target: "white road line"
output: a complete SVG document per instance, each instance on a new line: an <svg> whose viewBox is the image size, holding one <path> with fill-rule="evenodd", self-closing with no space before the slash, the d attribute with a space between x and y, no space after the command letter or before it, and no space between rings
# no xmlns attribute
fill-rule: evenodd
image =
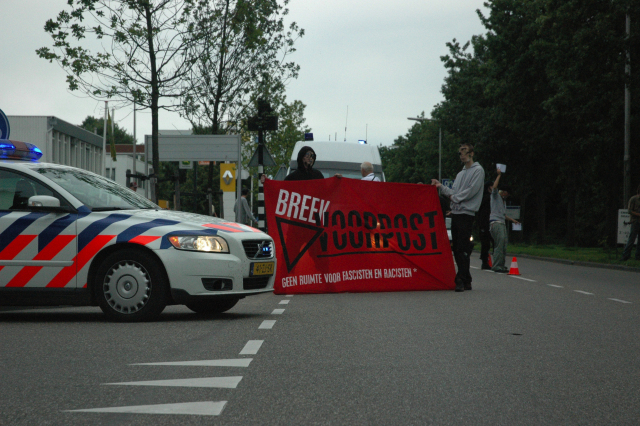
<svg viewBox="0 0 640 426"><path fill-rule="evenodd" d="M495 273L495 271L489 269L487 270L483 270L484 272Z"/></svg>
<svg viewBox="0 0 640 426"><path fill-rule="evenodd" d="M592 295L594 294L589 292L578 290L574 290L574 292L575 292L587 295Z"/></svg>
<svg viewBox="0 0 640 426"><path fill-rule="evenodd" d="M530 279L525 278L518 276L512 276L514 275L510 276L513 278L522 280L530 282L537 282L537 281Z"/></svg>
<svg viewBox="0 0 640 426"><path fill-rule="evenodd" d="M278 303L281 304L289 304L290 300L288 300L284 299L286 300L282 300Z"/></svg>
<svg viewBox="0 0 640 426"><path fill-rule="evenodd" d="M558 285L548 284L548 286L558 288L565 288L562 286Z"/></svg>
<svg viewBox="0 0 640 426"><path fill-rule="evenodd" d="M609 300L621 303L627 304L631 304L633 302L618 299L612 298L607 299Z"/></svg>
<svg viewBox="0 0 640 426"><path fill-rule="evenodd" d="M169 366L208 366L215 367L213 366L224 367L248 367L252 360L252 358L241 358L239 359L229 359L207 360L191 361L169 362L143 363L129 364L130 365L146 365Z"/></svg>
<svg viewBox="0 0 640 426"><path fill-rule="evenodd" d="M259 329L272 329L276 322L275 320L264 320L259 327Z"/></svg>
<svg viewBox="0 0 640 426"><path fill-rule="evenodd" d="M240 355L253 355L257 354L257 353L264 341L262 340L251 340L247 342L247 343L244 347L240 353Z"/></svg>
<svg viewBox="0 0 640 426"><path fill-rule="evenodd" d="M470 266L470 268L475 269L480 269L480 268L472 266Z"/></svg>
<svg viewBox="0 0 640 426"><path fill-rule="evenodd" d="M63 410L63 412L86 412L109 413L128 413L151 414L195 415L204 415L215 416L220 415L227 402L227 401L205 401L201 402L181 403L132 406L113 407L89 409L71 410Z"/></svg>
<svg viewBox="0 0 640 426"><path fill-rule="evenodd" d="M285 309L274 309L271 314L274 315L279 315L284 313Z"/></svg>
<svg viewBox="0 0 640 426"><path fill-rule="evenodd" d="M294 295L287 295L284 297L294 297Z"/></svg>
<svg viewBox="0 0 640 426"><path fill-rule="evenodd" d="M164 380L142 381L130 382L110 383L106 383L103 385L120 385L143 386L183 387L217 388L236 388L238 384L241 380L243 376L233 376L229 377L208 377L200 378L178 379Z"/></svg>

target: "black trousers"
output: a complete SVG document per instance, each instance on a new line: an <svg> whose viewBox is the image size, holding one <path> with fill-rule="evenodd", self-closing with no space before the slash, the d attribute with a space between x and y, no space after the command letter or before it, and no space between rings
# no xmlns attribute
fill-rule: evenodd
<svg viewBox="0 0 640 426"><path fill-rule="evenodd" d="M479 236L481 247L480 259L482 260L483 264L488 264L489 253L491 246L495 244L491 235L489 228L483 229L485 228L479 228Z"/></svg>
<svg viewBox="0 0 640 426"><path fill-rule="evenodd" d="M470 272L470 258L472 247L470 240L472 232L472 228L474 221L474 216L463 214L452 214L451 231L452 235L453 253L458 270L456 276L456 281L461 281L466 284L470 284L472 280Z"/></svg>

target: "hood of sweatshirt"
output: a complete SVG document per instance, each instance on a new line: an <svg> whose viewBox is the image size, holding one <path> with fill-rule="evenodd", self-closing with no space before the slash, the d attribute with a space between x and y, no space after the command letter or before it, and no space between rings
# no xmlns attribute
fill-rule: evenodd
<svg viewBox="0 0 640 426"><path fill-rule="evenodd" d="M303 159L306 155L308 152L312 152L315 157L315 152L311 147L307 146L303 146L300 150L297 157L298 170L303 171L301 172L306 172L310 171L313 167L313 165L308 169L310 170L305 169ZM314 163L315 165L315 161L314 159Z"/></svg>

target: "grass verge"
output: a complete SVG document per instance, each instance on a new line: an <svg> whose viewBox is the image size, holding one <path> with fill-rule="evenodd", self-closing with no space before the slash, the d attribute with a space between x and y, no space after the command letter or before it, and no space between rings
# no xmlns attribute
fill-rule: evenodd
<svg viewBox="0 0 640 426"><path fill-rule="evenodd" d="M630 260L624 261L621 260L622 252L622 248L613 249L593 248L566 247L561 245L528 245L519 243L517 244L509 244L507 248L507 256L522 254L534 256L545 257L575 261L619 265L640 268L640 261L634 260L635 252L635 247Z"/></svg>

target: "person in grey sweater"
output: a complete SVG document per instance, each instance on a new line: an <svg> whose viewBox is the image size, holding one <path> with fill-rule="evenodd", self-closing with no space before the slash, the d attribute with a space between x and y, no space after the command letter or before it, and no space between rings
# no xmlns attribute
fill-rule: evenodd
<svg viewBox="0 0 640 426"><path fill-rule="evenodd" d="M257 222L257 219L253 215L250 208L246 198L250 191L246 188L243 188L241 192L241 197L237 201L234 207L235 217L235 221L242 224L251 225L250 220Z"/></svg>
<svg viewBox="0 0 640 426"><path fill-rule="evenodd" d="M470 258L472 247L470 240L475 214L481 205L485 173L483 169L479 163L474 162L474 146L468 143L460 145L459 152L460 160L464 165L463 169L458 173L451 189L444 186L436 179L432 179L432 184L439 188L442 194L449 198L452 217L451 226L453 253L458 269L455 280L455 291L459 292L472 289L471 283L472 279L470 272Z"/></svg>
<svg viewBox="0 0 640 426"><path fill-rule="evenodd" d="M491 235L494 240L494 260L492 270L498 273L506 273L510 270L505 265L506 248L508 239L507 238L506 221L508 220L514 223L519 223L518 221L506 215L506 210L505 201L509 194L506 188L498 191L498 187L502 172L498 167L497 172L497 176L492 187L491 199L490 228Z"/></svg>

